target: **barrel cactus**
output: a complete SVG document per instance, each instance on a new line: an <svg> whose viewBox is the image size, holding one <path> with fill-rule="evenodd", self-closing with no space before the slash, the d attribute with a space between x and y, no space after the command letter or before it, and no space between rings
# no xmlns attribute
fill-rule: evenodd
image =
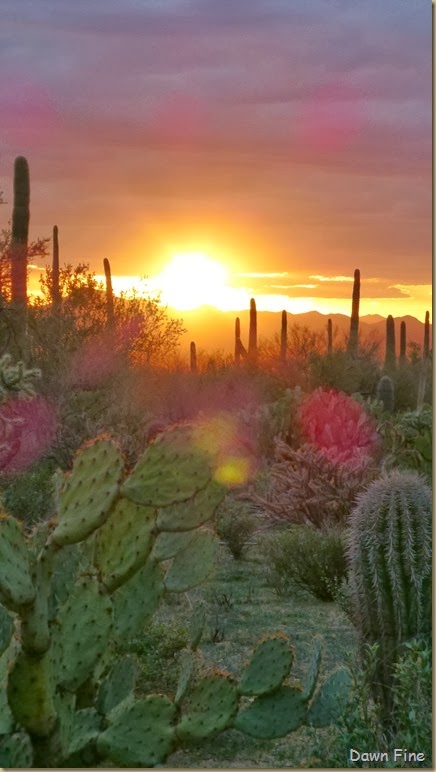
<svg viewBox="0 0 436 772"><path fill-rule="evenodd" d="M350 564L350 588L355 621L363 643L377 643L379 647L377 681L373 692L388 716L391 706L392 670L403 643L415 637L429 634L431 629L431 591L432 569L431 557L432 521L432 492L425 479L415 472L394 470L375 481L358 497L356 505L351 514L348 545L348 553Z"/></svg>

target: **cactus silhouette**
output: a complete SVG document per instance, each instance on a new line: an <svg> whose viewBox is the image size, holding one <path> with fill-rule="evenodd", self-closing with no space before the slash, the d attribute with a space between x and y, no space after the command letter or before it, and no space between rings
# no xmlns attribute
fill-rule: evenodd
<svg viewBox="0 0 436 772"><path fill-rule="evenodd" d="M287 350L287 312L283 309L281 317L281 326L280 349L280 359L282 362L286 362Z"/></svg>
<svg viewBox="0 0 436 772"><path fill-rule="evenodd" d="M384 366L386 371L391 372L395 370L396 364L395 341L395 323L392 315L388 315L386 322L386 341L385 362Z"/></svg>
<svg viewBox="0 0 436 772"><path fill-rule="evenodd" d="M107 329L112 329L115 327L115 323L114 302L113 293L110 264L108 259L104 257L103 265L104 263L104 268L106 288L106 302L107 324Z"/></svg>
<svg viewBox="0 0 436 772"><path fill-rule="evenodd" d="M328 354L332 354L333 348L333 340L332 325L332 321L329 317L327 325L328 340L327 351Z"/></svg>
<svg viewBox="0 0 436 772"><path fill-rule="evenodd" d="M28 236L30 214L29 210L30 194L29 169L27 160L22 156L15 158L14 171L14 199L12 219L11 248L11 292L12 302L19 306L27 306L27 258Z"/></svg>
<svg viewBox="0 0 436 772"><path fill-rule="evenodd" d="M429 312L428 310L425 315L424 336L424 340L423 355L426 360L429 356L430 329Z"/></svg>
<svg viewBox="0 0 436 772"><path fill-rule="evenodd" d="M354 274L354 278L352 298L352 310L350 324L350 331L348 345L348 353L354 356L357 354L358 348L359 313L360 299L360 273L359 269L355 269Z"/></svg>
<svg viewBox="0 0 436 772"><path fill-rule="evenodd" d="M190 369L191 373L196 373L197 371L197 360L196 347L195 342L192 341L190 344Z"/></svg>
<svg viewBox="0 0 436 772"><path fill-rule="evenodd" d="M53 228L53 245L52 268L52 306L53 310L57 310L61 303L60 278L59 251L58 228L56 224Z"/></svg>
<svg viewBox="0 0 436 772"><path fill-rule="evenodd" d="M252 297L250 300L250 312L249 335L248 358L251 363L256 363L257 359L257 317L256 302Z"/></svg>
<svg viewBox="0 0 436 772"><path fill-rule="evenodd" d="M158 694L135 696L136 670L133 660L116 654L121 643L138 635L159 605L163 592L183 592L203 582L212 569L218 539L207 526L227 490L212 478L222 457L218 439L206 426L185 424L167 429L150 443L132 471L126 474L122 457L115 442L104 436L86 444L76 456L71 471L57 479L57 519L43 523L32 533L26 533L14 517L0 517L0 675L2 682L0 725L0 762L4 765L45 767L47 761L61 767L88 766L84 758L117 765L150 767L164 763L171 751L187 742L204 740L229 727L266 739L283 736L311 720L323 727L337 718L337 695L329 678L316 691L320 662L319 640L315 641L304 686L287 683L294 656L293 646L281 632L260 640L239 681L226 672L214 670L192 678L203 622L195 617L188 650L184 650L175 698Z"/></svg>
<svg viewBox="0 0 436 772"><path fill-rule="evenodd" d="M399 360L399 364L404 365L406 361L406 323L403 319L400 326L400 347Z"/></svg>
<svg viewBox="0 0 436 772"><path fill-rule="evenodd" d="M389 722L392 700L392 668L401 650L402 643L416 636L429 634L431 630L431 587L432 573L431 550L432 528L432 493L425 479L417 473L395 470L372 483L365 492L358 495L357 502L351 514L348 542L348 553L350 564L350 584L355 622L360 633L362 642L379 643L378 668L374 685L374 694L383 707L385 718Z"/></svg>
<svg viewBox="0 0 436 772"><path fill-rule="evenodd" d="M378 380L376 391L376 396L377 400L383 403L383 409L388 412L393 413L395 404L395 393L394 384L392 380L389 376L385 375Z"/></svg>
<svg viewBox="0 0 436 772"><path fill-rule="evenodd" d="M240 321L239 317L236 317L235 324L235 348L234 357L235 365L240 365L241 357L246 358L247 356L247 352L241 340L240 325Z"/></svg>

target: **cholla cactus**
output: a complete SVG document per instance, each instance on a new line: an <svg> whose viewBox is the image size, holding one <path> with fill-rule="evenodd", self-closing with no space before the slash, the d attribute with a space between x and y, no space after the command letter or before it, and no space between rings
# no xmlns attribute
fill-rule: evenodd
<svg viewBox="0 0 436 772"><path fill-rule="evenodd" d="M12 363L12 358L10 354L4 354L0 360L0 402L4 402L11 394L19 394L19 396L35 396L35 391L33 381L41 377L41 371L37 368L28 369L21 361L15 364Z"/></svg>
<svg viewBox="0 0 436 772"><path fill-rule="evenodd" d="M379 643L379 663L374 693L383 704L385 715L389 716L391 701L392 668L400 652L400 645L408 639L431 632L431 589L432 573L431 550L432 528L432 493L424 478L417 473L395 470L371 484L365 492L361 493L351 514L348 550L351 571L350 584L355 620L363 642Z"/></svg>
<svg viewBox="0 0 436 772"><path fill-rule="evenodd" d="M319 388L310 395L302 404L300 411L299 418L302 434L306 441L314 445L319 451L333 462L344 464L351 467L355 464L359 465L362 458L375 456L380 446L380 442L374 422L368 415L362 405L346 394L338 391Z"/></svg>

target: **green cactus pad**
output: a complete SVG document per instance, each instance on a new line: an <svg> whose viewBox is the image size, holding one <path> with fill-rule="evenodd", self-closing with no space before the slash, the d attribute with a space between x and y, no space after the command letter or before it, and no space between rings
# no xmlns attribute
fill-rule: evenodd
<svg viewBox="0 0 436 772"><path fill-rule="evenodd" d="M120 640L127 640L136 636L141 633L148 618L153 614L157 607L163 590L162 576L160 564L149 559L143 568L138 571L128 582L115 591L112 597L114 608L114 634Z"/></svg>
<svg viewBox="0 0 436 772"><path fill-rule="evenodd" d="M189 644L192 650L196 650L201 640L204 631L206 620L206 613L204 603L196 603L190 617L189 630Z"/></svg>
<svg viewBox="0 0 436 772"><path fill-rule="evenodd" d="M277 635L266 639L259 644L253 654L251 659L242 676L239 686L240 693L249 696L260 695L270 693L280 685L289 672L293 661L293 652L286 637L281 635Z"/></svg>
<svg viewBox="0 0 436 772"><path fill-rule="evenodd" d="M14 628L14 622L12 616L8 612L5 607L0 604L0 656L5 652L8 647L11 640Z"/></svg>
<svg viewBox="0 0 436 772"><path fill-rule="evenodd" d="M101 682L97 698L97 709L103 715L107 715L130 694L134 691L137 675L137 665L132 657L127 656L114 663L110 671L103 681Z"/></svg>
<svg viewBox="0 0 436 772"><path fill-rule="evenodd" d="M238 703L238 694L237 689L230 676L226 674L212 674L204 677L183 702L181 720L177 726L177 736L182 741L198 741L216 734L223 730L230 725L237 711Z"/></svg>
<svg viewBox="0 0 436 772"><path fill-rule="evenodd" d="M171 428L157 437L147 449L125 482L122 489L123 495L139 504L150 506L162 507L191 498L195 493L205 487L211 476L211 470L207 453L196 445L196 427L189 425L182 425Z"/></svg>
<svg viewBox="0 0 436 772"><path fill-rule="evenodd" d="M193 536L192 531L180 532L171 532L165 531L158 534L153 547L152 556L156 561L162 561L170 559L176 555L178 551L185 548Z"/></svg>
<svg viewBox="0 0 436 772"><path fill-rule="evenodd" d="M315 727L324 727L336 723L343 714L345 710L350 697L350 691L352 680L350 671L346 668L341 668L334 671L330 674L317 692L311 705L308 714L308 723Z"/></svg>
<svg viewBox="0 0 436 772"><path fill-rule="evenodd" d="M301 691L294 687L288 686L280 686L275 692L255 698L249 706L241 710L236 717L233 726L248 735L261 739L273 739L286 736L290 732L296 730L304 723L306 715L305 701L303 700Z"/></svg>
<svg viewBox="0 0 436 772"><path fill-rule="evenodd" d="M320 668L321 660L321 649L322 641L320 636L315 636L312 643L312 649L305 680L303 686L303 698L307 701L311 699L315 690Z"/></svg>
<svg viewBox="0 0 436 772"><path fill-rule="evenodd" d="M22 529L19 523L12 517L5 517L0 514L0 598L5 605L13 610L19 607L30 603L34 600L35 592L32 579L30 555Z"/></svg>
<svg viewBox="0 0 436 772"><path fill-rule="evenodd" d="M56 644L53 653L57 661L56 669L59 683L69 689L75 690L90 676L97 661L105 651L112 626L112 605L110 599L103 593L96 577L92 576L83 576L74 585L71 595L59 611L57 622Z"/></svg>
<svg viewBox="0 0 436 772"><path fill-rule="evenodd" d="M195 657L193 651L189 649L184 649L180 651L179 660L179 676L178 683L174 700L176 705L183 699L186 693L194 671L195 665Z"/></svg>
<svg viewBox="0 0 436 772"><path fill-rule="evenodd" d="M80 572L81 568L85 566L85 562L82 552L82 545L77 544L64 547L55 554L53 575L51 582L51 593L49 603L49 614L51 620L55 618L58 610L66 601L70 593L72 587L76 581Z"/></svg>
<svg viewBox="0 0 436 772"><path fill-rule="evenodd" d="M59 508L59 522L51 537L54 543L60 546L77 543L83 540L104 523L108 516L112 504L117 494L123 471L123 460L114 443L107 439L97 439L79 452L75 459L71 473L65 478L60 495Z"/></svg>
<svg viewBox="0 0 436 772"><path fill-rule="evenodd" d="M164 761L172 749L174 737L174 728L173 724L176 714L176 707L168 698L162 695L151 695L127 707L123 712L117 713L117 721L101 733L97 741L97 750L103 759L109 759L113 764L123 767L152 767Z"/></svg>
<svg viewBox="0 0 436 772"><path fill-rule="evenodd" d="M199 491L188 501L172 504L159 510L157 521L157 527L162 531L187 531L199 526L212 518L218 506L225 497L226 490L222 485L212 480L203 489Z"/></svg>
<svg viewBox="0 0 436 772"><path fill-rule="evenodd" d="M77 711L71 711L68 724L64 723L62 735L62 739L63 753L65 758L81 751L93 740L99 735L101 727L101 717L94 708L87 708Z"/></svg>
<svg viewBox="0 0 436 772"><path fill-rule="evenodd" d="M30 738L26 732L18 732L7 736L0 737L0 766L6 768L31 768L33 765L33 753Z"/></svg>
<svg viewBox="0 0 436 772"><path fill-rule="evenodd" d="M54 726L56 719L56 713L53 700L54 689L50 663L48 654L38 659L29 656L24 652L20 652L10 672L8 680L8 697L9 705L16 721L29 732L38 736L48 735Z"/></svg>
<svg viewBox="0 0 436 772"><path fill-rule="evenodd" d="M0 657L0 735L9 733L13 730L14 720L8 703L7 692L7 684L9 673L12 667L18 652L18 642L12 641L10 646L6 649Z"/></svg>
<svg viewBox="0 0 436 772"><path fill-rule="evenodd" d="M151 549L152 533L155 522L156 510L138 505L124 497L117 501L108 518L101 528L95 534L94 564L100 572L103 582L110 592L114 590L130 578L144 564Z"/></svg>
<svg viewBox="0 0 436 772"><path fill-rule="evenodd" d="M175 592L184 592L195 587L204 581L213 569L215 556L218 544L218 540L212 531L206 529L197 531L184 549L178 552L172 561L165 577L165 586L168 591Z"/></svg>

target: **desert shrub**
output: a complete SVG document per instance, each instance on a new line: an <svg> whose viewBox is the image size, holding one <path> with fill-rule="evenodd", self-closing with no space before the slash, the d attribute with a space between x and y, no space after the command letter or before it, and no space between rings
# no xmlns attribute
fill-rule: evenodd
<svg viewBox="0 0 436 772"><path fill-rule="evenodd" d="M215 521L215 529L221 540L225 542L231 553L236 560L240 560L248 545L250 538L256 529L257 525L256 521L253 515L249 513L249 508L244 502L240 502L227 496L224 502L218 509Z"/></svg>
<svg viewBox="0 0 436 772"><path fill-rule="evenodd" d="M261 509L268 518L279 522L311 524L318 528L329 522L344 523L347 519L358 494L379 472L366 455L351 468L343 464L334 463L319 450L310 445L304 445L296 451L280 440L276 444L275 461L270 467L268 484L263 478L262 485L262 492L258 493L255 485L246 495Z"/></svg>
<svg viewBox="0 0 436 772"><path fill-rule="evenodd" d="M390 419L381 420L378 429L383 439L384 452L383 467L388 470L393 468L409 469L424 473L430 478L432 473L432 410L431 406L426 406L420 411L408 411L401 413Z"/></svg>
<svg viewBox="0 0 436 772"><path fill-rule="evenodd" d="M336 350L329 354L313 356L311 361L310 378L312 388L322 387L340 390L350 395L354 393L359 392L368 396L374 393L377 381L380 376L380 366L373 352L369 351L361 351L358 358L353 358L344 350Z"/></svg>
<svg viewBox="0 0 436 772"><path fill-rule="evenodd" d="M371 698L371 685L376 667L377 656L376 645L366 646L364 660L358 668L352 667L353 682L348 707L335 728L327 734L317 733L313 735L314 745L311 749L312 754L320 763L314 765L326 768L389 768L432 767L432 682L431 649L425 642L414 640L406 644L402 655L395 667L393 690L393 700L397 723L395 735L387 737L384 731L379 708ZM349 761L350 748L362 751L386 750L390 760ZM395 762L393 756L393 748L404 748L425 754L425 762L407 762L402 759Z"/></svg>
<svg viewBox="0 0 436 772"><path fill-rule="evenodd" d="M55 506L54 495L53 474L56 466L50 459L44 459L21 473L11 476L2 475L0 479L1 495L1 501L5 510L26 525L31 525L41 520L50 518L54 513Z"/></svg>
<svg viewBox="0 0 436 772"><path fill-rule="evenodd" d="M139 664L139 671L138 688L146 692L157 688L161 690L175 691L177 685L178 671L176 664L176 659L178 652L188 645L189 633L188 628L180 625L154 623L146 627L146 631L139 637L131 640L124 645L122 653L134 654Z"/></svg>
<svg viewBox="0 0 436 772"><path fill-rule="evenodd" d="M313 445L323 454L334 462L351 466L355 463L359 463L364 457L375 457L380 446L380 439L376 430L376 423L361 404L346 394L338 391L320 388L304 399L298 412L298 418L305 441Z"/></svg>
<svg viewBox="0 0 436 772"><path fill-rule="evenodd" d="M294 587L299 587L322 601L334 601L336 589L346 576L347 568L343 531L336 526L318 530L310 526L293 526L283 533L264 536L262 548L269 583L280 594L285 594Z"/></svg>
<svg viewBox="0 0 436 772"><path fill-rule="evenodd" d="M269 459L274 455L275 439L282 439L292 445L296 444L299 438L298 425L296 419L297 413L302 397L302 390L298 386L293 389L288 389L275 401L258 405L256 404L238 411L238 416L250 430L255 439L258 456Z"/></svg>

